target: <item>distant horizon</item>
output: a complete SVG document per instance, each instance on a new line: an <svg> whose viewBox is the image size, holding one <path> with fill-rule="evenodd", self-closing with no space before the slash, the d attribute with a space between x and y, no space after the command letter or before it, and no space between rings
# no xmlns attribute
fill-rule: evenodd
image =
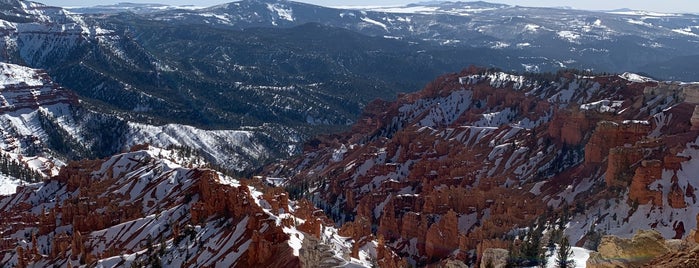
<svg viewBox="0 0 699 268"><path fill-rule="evenodd" d="M581 10L604 11L626 9L654 12L685 13L699 13L699 1L674 0L656 1L649 2L645 1L633 1L633 2L617 0L594 0L584 1L562 0L494 0L485 2L531 7L538 7L571 8ZM68 7L87 7L101 5L111 5L119 3L158 4L180 6L188 5L206 7L238 1L230 0L172 0L168 1L162 0L43 0L36 1L37 2L53 6ZM392 6L405 5L413 3L427 2L423 0L357 0L353 1L341 0L296 0L294 1L329 7L342 6Z"/></svg>

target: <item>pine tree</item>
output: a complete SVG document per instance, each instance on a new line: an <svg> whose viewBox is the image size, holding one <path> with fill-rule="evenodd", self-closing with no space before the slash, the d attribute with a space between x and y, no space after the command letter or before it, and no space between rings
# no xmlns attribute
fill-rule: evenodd
<svg viewBox="0 0 699 268"><path fill-rule="evenodd" d="M562 268L567 268L574 267L574 262L573 260L569 260L569 258L572 254L572 250L567 236L564 236L561 240L558 251L557 255L556 262L557 267Z"/></svg>

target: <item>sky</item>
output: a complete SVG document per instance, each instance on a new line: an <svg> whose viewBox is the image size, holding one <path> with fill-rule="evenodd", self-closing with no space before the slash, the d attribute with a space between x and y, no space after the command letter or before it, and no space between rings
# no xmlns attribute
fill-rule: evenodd
<svg viewBox="0 0 699 268"><path fill-rule="evenodd" d="M491 0L487 2L501 3L524 6L541 7L561 7L566 6L578 9L595 10L608 10L624 8L629 8L639 10L665 12L688 13L699 13L699 1L695 0L635 0L631 1L625 0L588 0L584 1L576 0ZM35 0L33 1L55 6L87 6L111 4L121 2L144 3L164 3L172 5L185 5L210 6L235 1L233 0L121 0ZM369 5L373 6L402 5L419 2L425 0L311 0L295 0L295 1L327 6L346 6L359 5L364 6Z"/></svg>

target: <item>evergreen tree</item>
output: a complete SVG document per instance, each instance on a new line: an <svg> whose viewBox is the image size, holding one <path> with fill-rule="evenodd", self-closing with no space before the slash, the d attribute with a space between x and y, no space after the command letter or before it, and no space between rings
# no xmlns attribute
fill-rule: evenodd
<svg viewBox="0 0 699 268"><path fill-rule="evenodd" d="M569 258L572 254L572 249L570 245L569 240L567 236L564 236L561 240L557 254L556 263L557 267L562 268L567 268L574 267L574 261L569 259Z"/></svg>

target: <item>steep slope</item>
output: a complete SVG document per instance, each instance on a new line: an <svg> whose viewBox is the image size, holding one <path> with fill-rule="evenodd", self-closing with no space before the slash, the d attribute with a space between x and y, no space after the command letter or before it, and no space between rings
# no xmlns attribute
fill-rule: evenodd
<svg viewBox="0 0 699 268"><path fill-rule="evenodd" d="M697 134L692 127L697 85L659 82L633 74L602 76L570 72L546 75L518 75L473 68L459 73L442 76L418 93L401 95L396 102L376 101L367 106L361 120L348 133L320 137L307 143L304 155L288 163L267 167L267 173L275 177L287 177L291 192L309 197L341 224L347 222L347 226L364 226L355 238L358 248L367 234L379 235L381 252L377 257L387 265L399 260L422 265L452 257L474 264L484 248L492 247L507 248L506 235L533 224L540 215L564 225L572 243L582 246L595 231L628 236L635 230L654 228L669 238L682 236L696 226L693 193L696 186L687 176L696 172L693 157Z"/></svg>
<svg viewBox="0 0 699 268"><path fill-rule="evenodd" d="M96 111L82 105L75 93L55 83L45 71L12 64L0 63L0 125L2 126L0 144L4 157L12 159L48 176L54 175L66 160L107 156L125 150L137 144L150 143L164 148L171 147L187 148L194 153L204 157L211 163L231 171L241 171L251 169L270 156L270 150L267 146L276 144L275 139L262 128L250 128L246 130L203 130L189 126L174 124L159 126L137 123L100 111ZM7 171L0 168L1 173Z"/></svg>
<svg viewBox="0 0 699 268"><path fill-rule="evenodd" d="M148 148L103 160L76 162L65 167L58 176L42 183L23 187L14 195L0 199L2 214L0 225L4 234L1 262L19 267L82 264L114 266L126 266L139 263L194 267L218 265L235 266L264 265L299 266L299 259L293 256L292 248L285 242L290 238L282 229L281 219L267 213L260 207L254 190L237 181L210 170L184 168L179 164L198 165L196 160L178 157L175 151Z"/></svg>
<svg viewBox="0 0 699 268"><path fill-rule="evenodd" d="M98 160L89 160L69 163L58 175L43 182L19 187L16 194L0 198L0 231L4 234L0 242L0 260L4 264L17 267L73 266L80 265L112 267L134 266L185 267L309 267L332 265L355 267L367 267L375 256L373 246L363 248L360 258L350 258L349 251L352 246L347 237L340 236L330 220L307 200L293 201L283 189L269 187L255 180L241 181L200 166L207 165L204 159L190 156L183 150L169 150L145 145L136 147L133 151Z"/></svg>

